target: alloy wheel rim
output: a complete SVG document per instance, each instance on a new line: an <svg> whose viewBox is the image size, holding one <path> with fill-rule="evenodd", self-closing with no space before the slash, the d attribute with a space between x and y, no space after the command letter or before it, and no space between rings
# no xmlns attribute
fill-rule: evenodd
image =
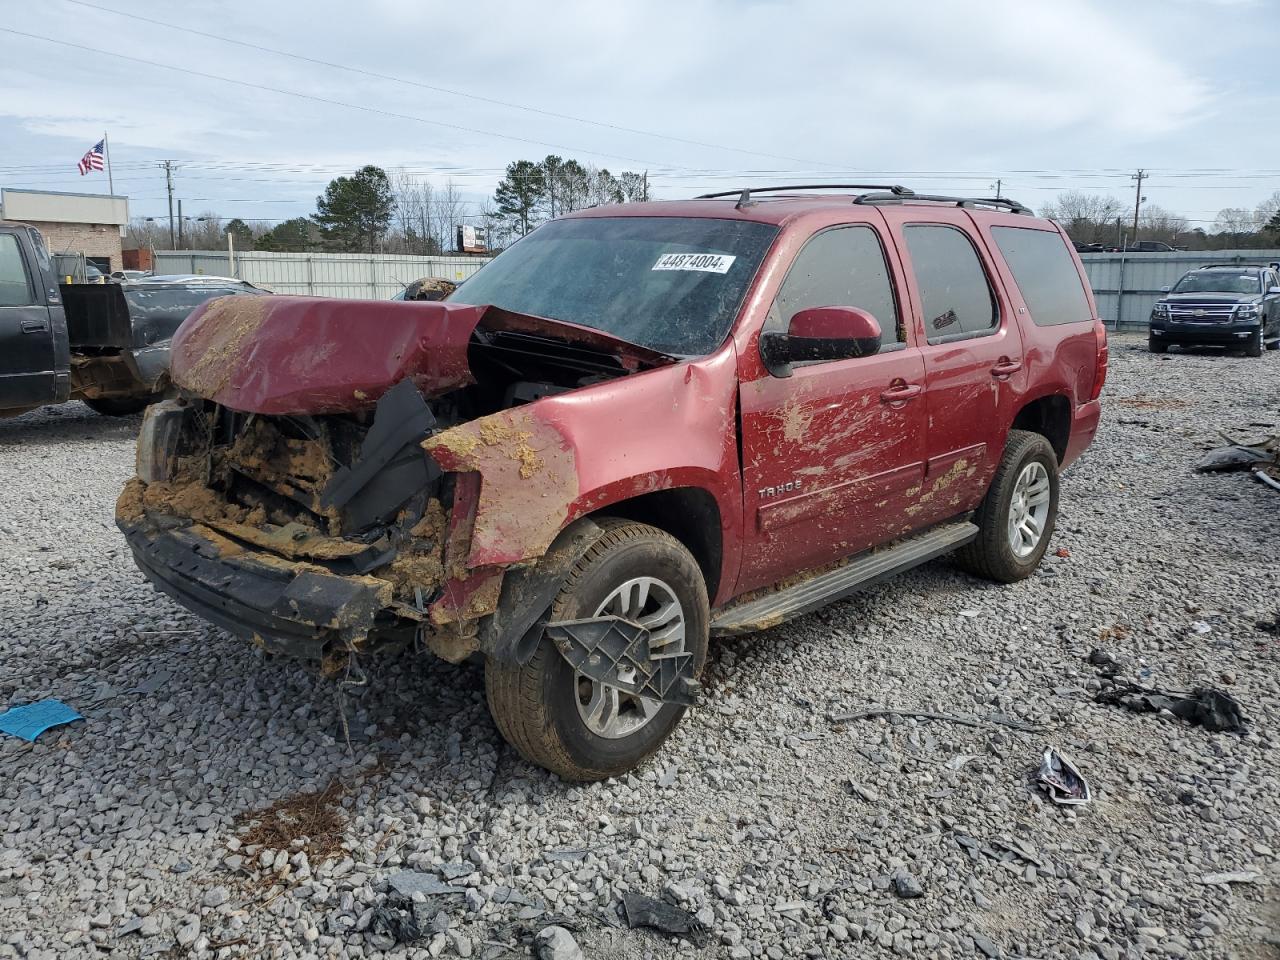
<svg viewBox="0 0 1280 960"><path fill-rule="evenodd" d="M1017 478L1010 504L1008 520L1008 540L1013 553L1020 559L1024 559L1034 553L1044 537L1050 508L1051 490L1049 473L1041 462L1034 461L1024 466Z"/></svg>
<svg viewBox="0 0 1280 960"><path fill-rule="evenodd" d="M686 651L686 627L683 609L673 590L661 580L651 577L639 577L625 581L609 594L596 610L594 616L618 616L650 630L650 649L655 655L668 656ZM606 739L618 739L632 735L646 726L657 716L663 705L661 701L636 695L592 679L579 672L575 675L575 698L580 718L592 733Z"/></svg>

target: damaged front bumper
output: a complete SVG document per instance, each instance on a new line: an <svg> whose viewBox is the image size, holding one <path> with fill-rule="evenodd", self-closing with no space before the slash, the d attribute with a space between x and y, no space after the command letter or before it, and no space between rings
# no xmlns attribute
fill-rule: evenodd
<svg viewBox="0 0 1280 960"><path fill-rule="evenodd" d="M200 523L168 529L148 519L131 521L118 520L139 567L156 587L193 612L237 636L252 641L267 651L322 663L376 644L378 640L409 639L400 635L401 618L395 614L392 583L372 576L337 575L315 564L285 560L245 548Z"/></svg>

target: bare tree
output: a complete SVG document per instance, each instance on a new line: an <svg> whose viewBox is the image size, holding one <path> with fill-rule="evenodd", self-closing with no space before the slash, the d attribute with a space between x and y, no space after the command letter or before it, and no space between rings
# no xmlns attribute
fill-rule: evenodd
<svg viewBox="0 0 1280 960"><path fill-rule="evenodd" d="M1243 208L1225 208L1220 210L1214 223L1213 232L1218 235L1221 247L1228 249L1250 246L1261 226L1256 212Z"/></svg>
<svg viewBox="0 0 1280 960"><path fill-rule="evenodd" d="M1073 240L1084 243L1110 243L1116 240L1116 221L1124 215L1126 206L1117 198L1101 194L1090 194L1079 191L1065 191L1052 203L1043 208L1042 215L1058 222Z"/></svg>
<svg viewBox="0 0 1280 960"><path fill-rule="evenodd" d="M435 191L434 201L435 219L435 232L438 248L441 252L454 250L456 246L456 229L460 219L463 203L455 182L450 178L441 190Z"/></svg>
<svg viewBox="0 0 1280 960"><path fill-rule="evenodd" d="M1145 204L1142 209L1139 221L1140 231L1144 239L1162 241L1177 247L1188 233L1189 227L1188 221L1155 204Z"/></svg>

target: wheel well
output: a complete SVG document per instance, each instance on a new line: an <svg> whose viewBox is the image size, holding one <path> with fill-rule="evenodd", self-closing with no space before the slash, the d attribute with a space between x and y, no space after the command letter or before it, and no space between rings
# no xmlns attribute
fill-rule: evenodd
<svg viewBox="0 0 1280 960"><path fill-rule="evenodd" d="M609 505L596 511L596 515L616 516L652 525L674 536L690 551L703 573L709 598L716 596L721 572L723 549L721 517L714 496L699 488L678 488L645 494Z"/></svg>
<svg viewBox="0 0 1280 960"><path fill-rule="evenodd" d="M1019 429L1041 434L1048 439L1060 462L1065 455L1070 435L1071 415L1070 402L1067 397L1060 395L1051 395L1029 402L1018 412L1012 424L1012 429Z"/></svg>

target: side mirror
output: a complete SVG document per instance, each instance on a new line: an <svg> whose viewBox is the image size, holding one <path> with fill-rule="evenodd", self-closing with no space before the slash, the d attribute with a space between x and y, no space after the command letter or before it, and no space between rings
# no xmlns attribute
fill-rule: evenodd
<svg viewBox="0 0 1280 960"><path fill-rule="evenodd" d="M864 309L842 306L811 307L798 312L791 319L786 333L768 332L761 335L760 345L762 360L771 374L781 377L791 376L790 365L795 362L849 359L871 355L880 349L882 334L881 328L875 317Z"/></svg>
<svg viewBox="0 0 1280 960"><path fill-rule="evenodd" d="M1166 285L1161 287L1160 290L1163 293L1169 293L1171 290L1171 286Z"/></svg>
<svg viewBox="0 0 1280 960"><path fill-rule="evenodd" d="M1267 290L1268 295L1280 295L1280 286L1272 286Z"/></svg>

